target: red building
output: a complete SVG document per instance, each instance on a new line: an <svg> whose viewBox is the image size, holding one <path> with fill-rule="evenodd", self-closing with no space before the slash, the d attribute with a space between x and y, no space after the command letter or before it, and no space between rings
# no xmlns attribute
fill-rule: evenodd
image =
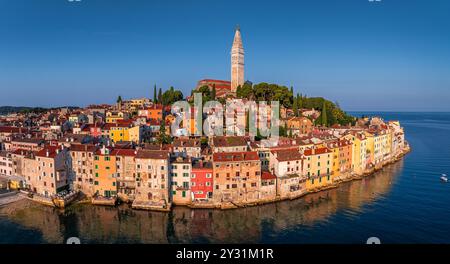
<svg viewBox="0 0 450 264"><path fill-rule="evenodd" d="M192 167L191 178L191 192L193 196L194 200L202 200L207 201L213 197L213 179L212 175L213 175L212 163L201 161L193 163Z"/></svg>

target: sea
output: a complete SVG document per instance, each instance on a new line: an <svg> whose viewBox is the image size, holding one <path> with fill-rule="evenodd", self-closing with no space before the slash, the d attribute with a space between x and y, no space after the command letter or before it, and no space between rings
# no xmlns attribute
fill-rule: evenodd
<svg viewBox="0 0 450 264"><path fill-rule="evenodd" d="M64 210L47 207L24 200L0 207L0 244L64 243L69 237L78 237L83 244L110 243L128 244L143 243L261 243L290 244L364 244L370 236L378 238L382 244L450 243L450 183L445 183L440 180L442 174L450 174L450 113L390 112L352 112L356 116L380 116L387 120L399 120L404 128L411 150L403 159L366 178L342 184L337 188L305 196L299 199L240 209L222 211L176 207L169 213L131 210L127 204L116 207L93 206L86 204L73 205Z"/></svg>

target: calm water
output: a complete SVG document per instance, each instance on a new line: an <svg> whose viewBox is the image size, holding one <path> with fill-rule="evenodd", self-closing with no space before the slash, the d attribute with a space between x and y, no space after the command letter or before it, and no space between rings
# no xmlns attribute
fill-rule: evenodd
<svg viewBox="0 0 450 264"><path fill-rule="evenodd" d="M162 213L130 210L127 206L114 208L77 205L63 211L22 201L0 208L0 243L62 243L68 237L75 236L80 237L83 243L214 243L226 242L237 243L243 242L252 243L364 243L368 237L375 236L380 238L383 243L450 243L450 185L440 182L441 173L450 174L450 113L377 113L389 120L400 120L405 128L407 139L412 147L412 152L401 161L384 169L372 177L344 184L338 188L318 194L313 194L297 200L283 202L256 207L228 211L208 210L194 210L178 207L171 213Z"/></svg>

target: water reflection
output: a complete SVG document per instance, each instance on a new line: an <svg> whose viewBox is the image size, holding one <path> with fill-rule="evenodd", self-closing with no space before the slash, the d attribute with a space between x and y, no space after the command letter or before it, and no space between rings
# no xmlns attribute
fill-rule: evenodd
<svg viewBox="0 0 450 264"><path fill-rule="evenodd" d="M35 237L35 242L62 243L69 237L75 236L80 237L83 243L189 243L193 242L208 243L259 243L264 235L275 235L281 232L311 227L316 224L325 223L338 212L344 212L348 216L357 216L367 209L367 205L383 198L390 190L403 166L403 160L395 164L388 166L374 176L358 181L354 181L343 184L338 188L319 193L309 195L300 199L241 209L225 211L215 210L193 210L183 207L177 207L170 213L139 211L132 210L126 206L121 206L117 208L101 207L96 207L88 205L75 205L63 211L48 207L37 205L25 200L0 208L0 221L7 221L20 226L28 232L32 231L42 237Z"/></svg>

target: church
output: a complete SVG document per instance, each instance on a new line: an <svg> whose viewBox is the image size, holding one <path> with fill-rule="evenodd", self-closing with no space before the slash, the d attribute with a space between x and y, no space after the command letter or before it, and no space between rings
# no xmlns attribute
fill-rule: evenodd
<svg viewBox="0 0 450 264"><path fill-rule="evenodd" d="M232 46L231 51L231 81L224 80L206 79L200 80L197 85L196 89L206 85L212 90L214 86L216 90L216 97L219 98L227 97L231 96L232 97L236 96L236 91L238 86L242 86L244 83L244 51L241 33L239 26L236 29Z"/></svg>

